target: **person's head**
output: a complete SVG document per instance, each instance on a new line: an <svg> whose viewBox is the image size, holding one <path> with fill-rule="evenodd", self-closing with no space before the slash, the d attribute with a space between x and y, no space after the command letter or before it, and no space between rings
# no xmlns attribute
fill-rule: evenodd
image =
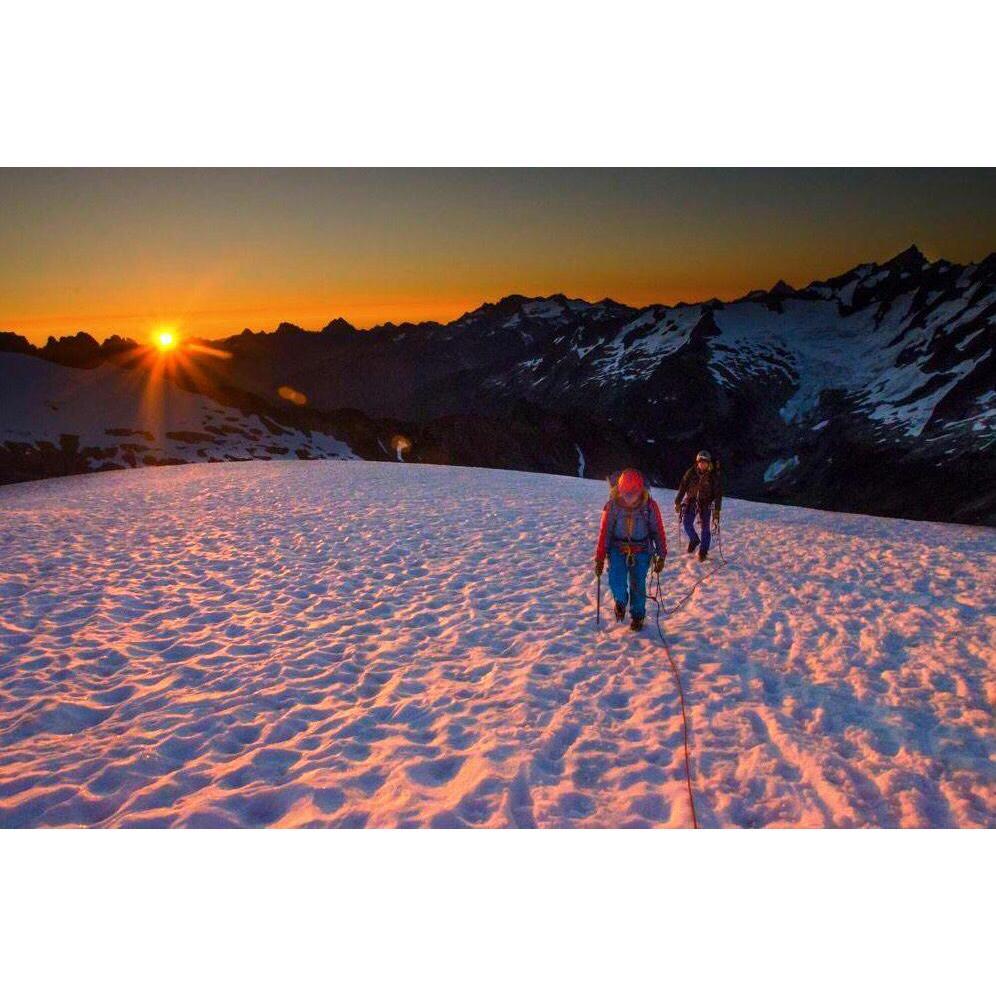
<svg viewBox="0 0 996 996"><path fill-rule="evenodd" d="M644 481L640 472L629 467L620 474L617 484L619 498L626 505L636 505L641 499L644 489Z"/></svg>
<svg viewBox="0 0 996 996"><path fill-rule="evenodd" d="M707 451L703 450L698 452L696 459L696 465L700 471L707 471L712 465L712 459L711 454Z"/></svg>

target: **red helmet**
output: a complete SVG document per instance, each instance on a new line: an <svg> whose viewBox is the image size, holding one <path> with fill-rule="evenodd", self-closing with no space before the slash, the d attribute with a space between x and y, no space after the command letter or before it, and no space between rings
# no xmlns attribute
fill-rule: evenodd
<svg viewBox="0 0 996 996"><path fill-rule="evenodd" d="M617 484L619 493L626 496L633 496L642 492L644 488L644 481L642 476L639 471L631 468L623 471L620 475Z"/></svg>

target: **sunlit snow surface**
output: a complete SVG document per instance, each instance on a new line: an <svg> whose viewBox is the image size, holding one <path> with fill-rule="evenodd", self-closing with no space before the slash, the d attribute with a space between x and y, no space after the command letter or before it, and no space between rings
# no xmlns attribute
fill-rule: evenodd
<svg viewBox="0 0 996 996"><path fill-rule="evenodd" d="M603 590L603 631L595 631L591 551L605 489L600 482L506 472L369 463L305 463L168 466L0 488L0 826L688 826L677 693L653 626L638 636L606 620L612 601ZM815 512L729 500L724 506L727 556L738 564L706 582L667 627L686 684L697 812L703 826L992 826L996 531ZM702 569L674 538L665 577L669 599L678 598Z"/></svg>

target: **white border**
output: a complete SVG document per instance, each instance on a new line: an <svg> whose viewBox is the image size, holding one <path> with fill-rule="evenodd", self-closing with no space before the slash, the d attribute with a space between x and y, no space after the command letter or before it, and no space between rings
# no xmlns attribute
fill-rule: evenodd
<svg viewBox="0 0 996 996"><path fill-rule="evenodd" d="M7 165L993 165L991 4L960 2L713 3L448 2L337 4L177 1L154 5L42 2L4 9L0 162ZM902 993L977 992L987 976L994 864L986 832L451 832L261 833L8 831L0 834L0 977L8 992L292 992L627 993L631 992Z"/></svg>
<svg viewBox="0 0 996 996"><path fill-rule="evenodd" d="M978 993L991 968L992 838L979 831L339 831L10 831L0 835L4 893L0 917L6 992L143 993L369 992L484 993L817 993Z"/></svg>
<svg viewBox="0 0 996 996"><path fill-rule="evenodd" d="M996 162L992 116L993 5L975 0L849 0L804 4L787 0L713 0L709 3L565 0L508 0L500 5L466 0L366 0L365 4L196 0L141 6L120 0L37 2L5 7L0 82L5 96L0 162L10 165L985 165Z"/></svg>

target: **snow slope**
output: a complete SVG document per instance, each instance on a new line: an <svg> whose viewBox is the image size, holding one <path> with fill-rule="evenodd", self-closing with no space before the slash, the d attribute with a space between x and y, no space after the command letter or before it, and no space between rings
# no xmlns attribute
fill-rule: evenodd
<svg viewBox="0 0 996 996"><path fill-rule="evenodd" d="M0 491L0 826L688 826L677 693L653 626L639 636L611 623L596 633L590 555L605 488L597 482L531 474L381 463L329 462L173 466L15 485ZM686 685L697 809L703 826L995 826L992 703L996 694L996 531L835 514L729 500L724 509L730 567L707 581L666 627ZM674 536L665 576L669 600L676 600L703 567L684 558Z"/></svg>
<svg viewBox="0 0 996 996"><path fill-rule="evenodd" d="M346 444L322 432L305 432L219 403L206 396L188 391L163 378L152 379L146 369L125 369L108 363L95 369L74 369L29 356L0 353L0 454L5 446L60 448L63 435L75 436L74 452L80 452L82 466L91 470L172 462L246 460L350 458L354 456Z"/></svg>

